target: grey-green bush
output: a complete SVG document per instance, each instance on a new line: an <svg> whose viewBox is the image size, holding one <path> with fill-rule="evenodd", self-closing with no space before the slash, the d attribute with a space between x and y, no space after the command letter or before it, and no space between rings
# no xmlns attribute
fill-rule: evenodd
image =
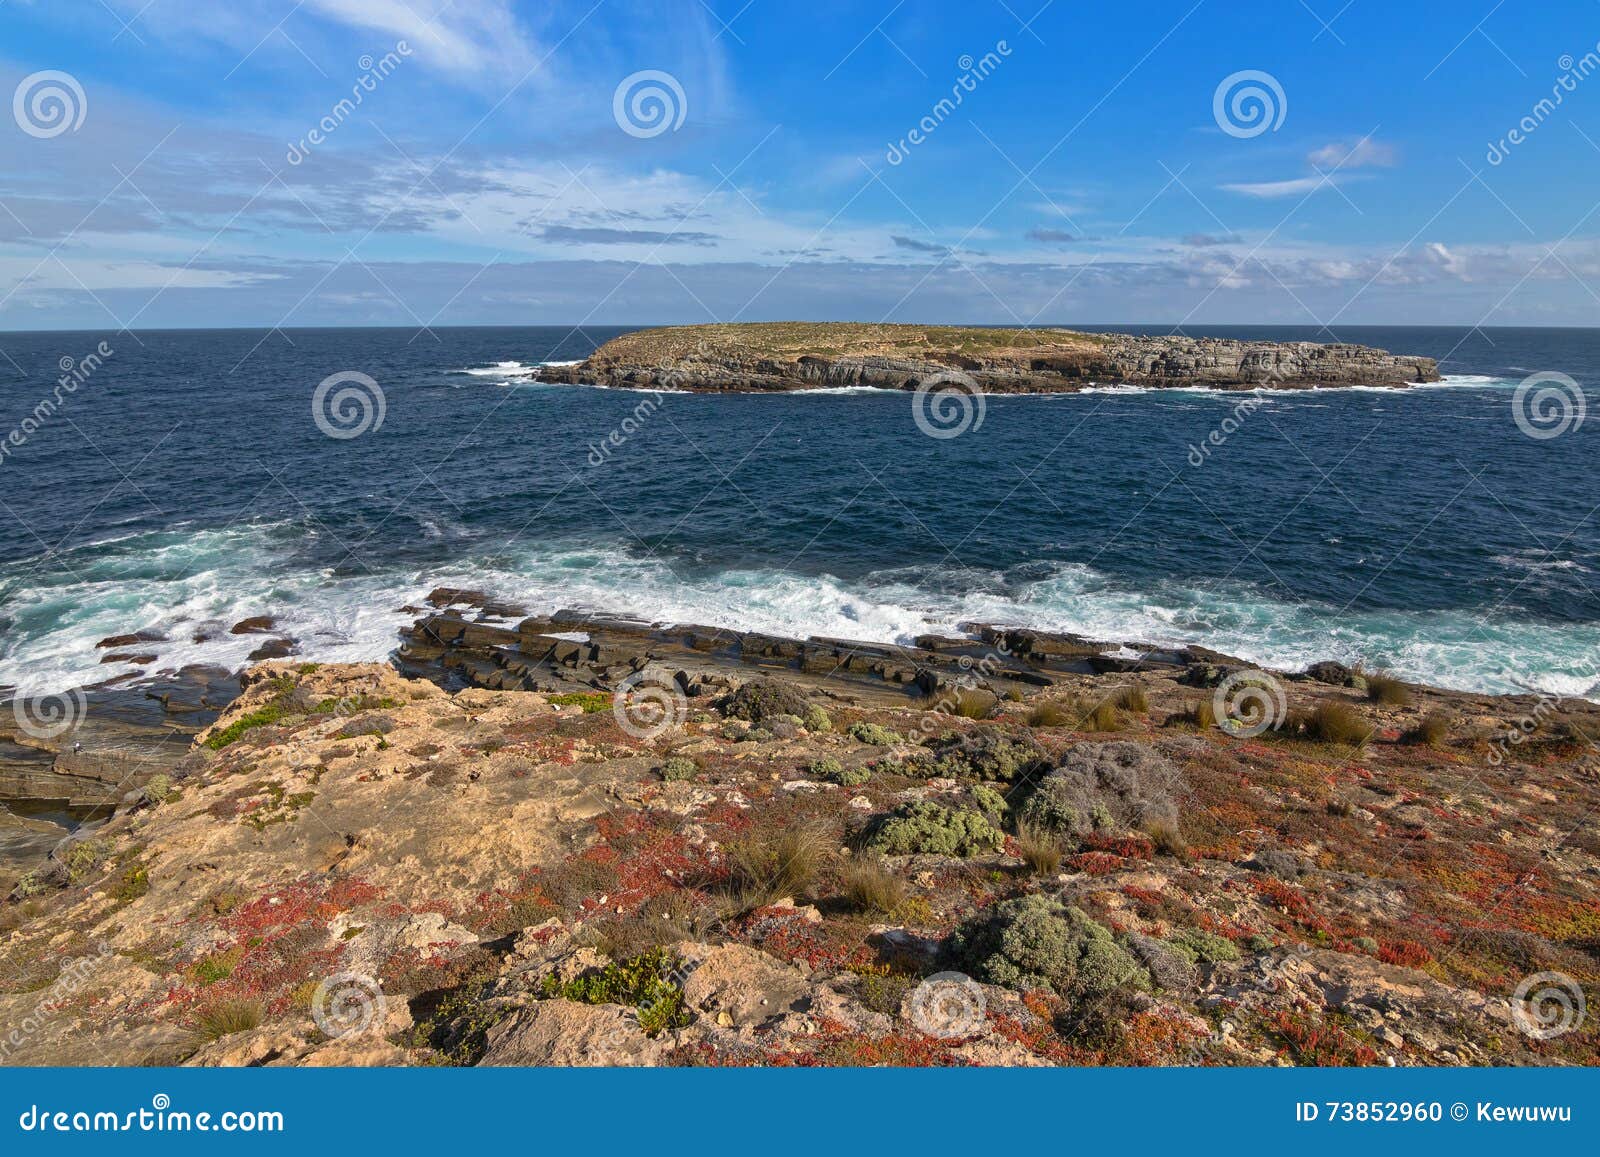
<svg viewBox="0 0 1600 1157"><path fill-rule="evenodd" d="M1170 760L1149 746L1125 741L1077 744L1066 752L1056 770L1044 777L1020 809L1019 818L1081 837L1095 830L1138 829L1153 823L1178 824L1177 799L1183 788L1181 771Z"/></svg>
<svg viewBox="0 0 1600 1157"><path fill-rule="evenodd" d="M1003 834L980 813L963 809L949 809L925 800L904 804L893 813L879 818L869 831L865 846L884 855L935 854L965 857L1000 851L1004 842Z"/></svg>
<svg viewBox="0 0 1600 1157"><path fill-rule="evenodd" d="M870 745L888 747L904 743L905 739L900 733L877 724L868 722L855 722L848 730L848 735L859 742Z"/></svg>
<svg viewBox="0 0 1600 1157"><path fill-rule="evenodd" d="M981 727L968 734L957 734L930 740L925 744L934 755L927 773L931 776L1009 782L1042 772L1049 767L1047 753L1032 737L1025 734L1011 734L994 727Z"/></svg>
<svg viewBox="0 0 1600 1157"><path fill-rule="evenodd" d="M1068 907L1053 898L1036 893L1000 903L963 923L950 938L949 950L957 965L982 980L1021 991L1047 987L1068 1000L1091 1000L1123 988L1149 988L1150 975L1109 930L1076 907Z"/></svg>

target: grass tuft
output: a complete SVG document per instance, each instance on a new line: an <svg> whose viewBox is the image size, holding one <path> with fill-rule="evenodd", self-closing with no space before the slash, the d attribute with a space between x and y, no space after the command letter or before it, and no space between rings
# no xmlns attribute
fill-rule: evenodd
<svg viewBox="0 0 1600 1157"><path fill-rule="evenodd" d="M1440 713L1430 713L1402 735L1402 743L1426 746L1430 748L1441 748L1447 743L1451 726L1451 721L1448 716Z"/></svg>
<svg viewBox="0 0 1600 1157"><path fill-rule="evenodd" d="M840 870L841 893L846 900L856 911L891 914L904 903L907 893L906 882L891 870L877 857L862 855L848 860Z"/></svg>
<svg viewBox="0 0 1600 1157"><path fill-rule="evenodd" d="M999 698L992 692L976 688L950 688L927 695L919 702L922 709L978 720L991 718L998 710Z"/></svg>
<svg viewBox="0 0 1600 1157"><path fill-rule="evenodd" d="M1366 679L1367 688L1366 692L1369 700L1384 706L1408 706L1412 701L1411 692L1407 684L1396 678L1383 675L1368 675Z"/></svg>
<svg viewBox="0 0 1600 1157"><path fill-rule="evenodd" d="M199 1036L207 1042L214 1041L226 1036L254 1029L262 1023L263 1009L258 1001L238 998L217 1001L201 1008L196 1015L196 1030Z"/></svg>
<svg viewBox="0 0 1600 1157"><path fill-rule="evenodd" d="M1025 821L1018 826L1015 836L1019 854L1033 874L1041 876L1054 874L1059 870L1063 855L1063 849L1055 834L1045 825Z"/></svg>
<svg viewBox="0 0 1600 1157"><path fill-rule="evenodd" d="M784 897L797 898L807 893L817 878L828 856L829 841L819 826L802 824L748 837L727 846L728 885L738 907L745 910L764 906Z"/></svg>
<svg viewBox="0 0 1600 1157"><path fill-rule="evenodd" d="M1289 731L1308 741L1355 747L1362 747L1370 740L1375 729L1352 708L1341 702L1325 702L1308 712L1298 713L1291 717Z"/></svg>

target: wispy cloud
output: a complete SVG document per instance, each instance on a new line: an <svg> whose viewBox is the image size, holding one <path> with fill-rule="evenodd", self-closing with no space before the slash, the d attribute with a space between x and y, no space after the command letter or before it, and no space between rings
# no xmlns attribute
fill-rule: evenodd
<svg viewBox="0 0 1600 1157"><path fill-rule="evenodd" d="M1398 163L1398 153L1394 147L1367 137L1352 144L1341 142L1332 142L1312 151L1307 157L1308 163L1320 170L1342 169L1346 170L1368 167L1389 167Z"/></svg>
<svg viewBox="0 0 1600 1157"><path fill-rule="evenodd" d="M1253 197L1269 199L1307 194L1337 184L1339 179L1337 174L1315 174L1310 176L1276 181L1231 183L1220 186L1223 190Z"/></svg>
<svg viewBox="0 0 1600 1157"><path fill-rule="evenodd" d="M553 224L542 229L539 233L543 240L564 244L641 245L687 244L692 245L711 245L720 239L716 234L675 230L640 230L599 227L578 227Z"/></svg>
<svg viewBox="0 0 1600 1157"><path fill-rule="evenodd" d="M1394 166L1398 160L1397 150L1368 136L1353 143L1331 142L1314 149L1305 156L1305 163L1313 171L1305 176L1272 181L1227 183L1220 186L1223 190L1253 197L1269 199L1308 194L1346 183L1352 171L1367 168Z"/></svg>

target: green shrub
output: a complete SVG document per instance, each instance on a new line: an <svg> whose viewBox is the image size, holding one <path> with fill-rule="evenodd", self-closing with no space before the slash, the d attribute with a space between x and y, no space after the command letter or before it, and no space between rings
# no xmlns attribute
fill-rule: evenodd
<svg viewBox="0 0 1600 1157"><path fill-rule="evenodd" d="M1182 774L1170 760L1149 746L1126 741L1079 743L1066 751L1058 768L1043 778L1019 810L1020 820L1079 837L1098 831L1144 828L1161 822L1177 827L1178 817L1177 799L1183 790Z"/></svg>
<svg viewBox="0 0 1600 1157"><path fill-rule="evenodd" d="M805 695L788 684L765 679L745 683L717 703L725 716L759 723L777 715L789 715L804 720L811 706Z"/></svg>
<svg viewBox="0 0 1600 1157"><path fill-rule="evenodd" d="M849 787L859 787L870 781L872 777L872 771L864 766L842 768L832 776L832 781L842 786Z"/></svg>
<svg viewBox="0 0 1600 1157"><path fill-rule="evenodd" d="M1005 840L999 830L978 812L948 808L926 801L915 801L904 805L876 822L867 837L866 846L886 855L932 854L966 857L1000 851Z"/></svg>
<svg viewBox="0 0 1600 1157"><path fill-rule="evenodd" d="M985 785L979 784L973 787L970 793L975 806L992 822L998 824L1004 816L1009 806L1006 797L999 792Z"/></svg>
<svg viewBox="0 0 1600 1157"><path fill-rule="evenodd" d="M689 1018L683 1006L683 990L673 979L679 959L664 948L654 948L624 962L613 962L602 969L576 978L564 984L559 983L554 976L548 977L545 987L546 994L586 1004L619 1004L637 1009L641 1029L652 1038L668 1028L685 1027Z"/></svg>
<svg viewBox="0 0 1600 1157"><path fill-rule="evenodd" d="M696 777L699 771L699 767L693 759L685 757L672 757L664 761L661 770L662 779L668 782L676 782L692 780Z"/></svg>
<svg viewBox="0 0 1600 1157"><path fill-rule="evenodd" d="M831 781L842 771L842 764L838 759L831 757L822 757L811 761L805 768L807 774L813 779Z"/></svg>
<svg viewBox="0 0 1600 1157"><path fill-rule="evenodd" d="M71 883L81 883L96 872L111 853L112 847L109 841L89 839L77 841L69 845L63 856L63 862L68 872Z"/></svg>
<svg viewBox="0 0 1600 1157"><path fill-rule="evenodd" d="M1124 988L1148 989L1150 976L1110 932L1076 907L1067 907L1054 899L1037 893L1001 902L964 922L950 937L949 950L959 966L979 979L1021 991L1047 987L1069 1001L1090 1001Z"/></svg>
<svg viewBox="0 0 1600 1157"><path fill-rule="evenodd" d="M1237 946L1225 938L1209 931L1197 928L1184 928L1164 942L1167 947L1181 956L1191 964L1239 960L1242 956Z"/></svg>
<svg viewBox="0 0 1600 1157"><path fill-rule="evenodd" d="M806 730L815 733L826 733L832 731L832 721L828 712L819 705L812 704L808 706L802 718L802 723Z"/></svg>
<svg viewBox="0 0 1600 1157"><path fill-rule="evenodd" d="M153 802L158 805L169 801L177 795L172 783L170 776L165 773L157 773L150 778L143 789L147 797Z"/></svg>
<svg viewBox="0 0 1600 1157"><path fill-rule="evenodd" d="M611 709L613 701L612 693L598 691L594 692L566 693L550 696L547 701L554 706L579 706L584 714L597 714Z"/></svg>
<svg viewBox="0 0 1600 1157"><path fill-rule="evenodd" d="M249 731L263 727L275 725L291 713L283 702L272 702L260 708L241 715L221 730L212 733L204 742L204 746L212 750L220 750L229 746Z"/></svg>
<svg viewBox="0 0 1600 1157"><path fill-rule="evenodd" d="M856 722L849 727L847 734L852 738L867 745L889 747L902 744L907 741L900 733L877 724L868 722Z"/></svg>
<svg viewBox="0 0 1600 1157"><path fill-rule="evenodd" d="M1047 752L1025 733L1013 735L996 727L981 727L966 735L956 734L926 741L933 758L927 769L930 776L989 781L1010 782L1042 773L1049 768Z"/></svg>

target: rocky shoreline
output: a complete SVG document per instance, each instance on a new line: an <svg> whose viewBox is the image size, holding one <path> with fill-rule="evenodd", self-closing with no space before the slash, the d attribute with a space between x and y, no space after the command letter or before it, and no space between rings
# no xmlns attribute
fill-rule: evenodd
<svg viewBox="0 0 1600 1157"><path fill-rule="evenodd" d="M1580 1020L1552 1034L1530 1018L1526 979L1585 986L1600 980L1600 782L1586 737L1600 731L1595 705L1441 692L1326 663L1292 675L1265 676L1207 649L1155 650L1028 630L972 625L970 638L923 637L907 648L561 615L531 616L467 590L435 590L390 665L266 660L211 692L143 699L164 719L158 772L118 781L111 817L60 840L30 869L5 874L0 1022L29 1026L0 1050L0 1064L980 1065L1597 1064L1600 1034ZM1227 696L1252 684L1265 692L1260 729ZM153 692L123 686L91 692L85 728L112 698ZM83 756L68 733L51 755L68 773Z"/></svg>
<svg viewBox="0 0 1600 1157"><path fill-rule="evenodd" d="M692 624L662 624L572 609L538 616L479 591L439 586L418 605L401 608L417 616L388 660L403 677L430 681L452 693L468 688L563 695L610 694L638 681L659 682L691 697L728 692L750 678L780 675L825 700L865 708L902 708L917 699L975 685L1002 697L1032 697L1084 677L1152 676L1195 688L1213 687L1233 673L1257 669L1247 661L1197 645L1176 648L981 623L962 623L963 636L923 635L907 645L821 637L802 639ZM0 708L0 878L35 860L84 824L92 828L139 798L150 778L166 774L187 755L192 741L238 697L241 675L220 668L193 667L144 679L125 675L60 698L78 698L76 725L55 735L31 734L12 710ZM1426 688L1427 694L1450 709L1488 716L1524 717L1545 710L1538 695L1499 696ZM250 661L294 660L301 645L266 613L241 620L229 633L263 637ZM1301 672L1275 672L1286 682L1309 681L1361 689L1361 675L1342 664L1324 660ZM142 664L158 667L163 637L143 630L102 640L100 648L113 655L137 642ZM1580 700L1567 706L1581 715L1593 712L1600 734L1600 706Z"/></svg>
<svg viewBox="0 0 1600 1157"><path fill-rule="evenodd" d="M1360 345L1230 340L1169 335L1090 334L1071 331L829 323L745 323L673 327L640 331L608 341L580 364L539 367L537 381L697 392L766 392L866 386L910 390L957 375L964 386L990 393L1067 393L1095 385L1124 384L1158 388L1297 389L1361 385L1398 387L1441 380L1434 358L1398 355Z"/></svg>

